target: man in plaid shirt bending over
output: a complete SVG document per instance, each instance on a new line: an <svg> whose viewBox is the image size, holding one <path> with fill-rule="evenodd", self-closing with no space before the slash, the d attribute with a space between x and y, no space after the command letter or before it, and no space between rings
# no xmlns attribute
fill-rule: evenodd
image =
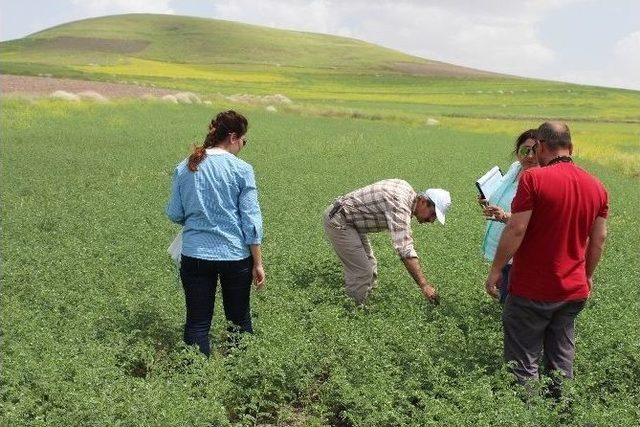
<svg viewBox="0 0 640 427"><path fill-rule="evenodd" d="M339 198L327 208L324 214L324 229L344 267L346 293L358 304L363 304L375 284L377 277L377 263L366 233L390 230L393 245L408 271L419 286L425 298L434 304L438 304L438 295L434 287L428 282L421 269L417 254L414 248L411 230L411 219L413 215L421 223L438 221L444 225L445 214L451 203L450 192L440 189L429 189L421 193L416 193L407 181L396 179L380 181L349 193Z"/></svg>

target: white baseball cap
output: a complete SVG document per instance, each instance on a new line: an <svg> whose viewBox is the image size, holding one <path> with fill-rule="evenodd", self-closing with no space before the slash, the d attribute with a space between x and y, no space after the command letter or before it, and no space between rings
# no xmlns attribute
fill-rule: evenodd
<svg viewBox="0 0 640 427"><path fill-rule="evenodd" d="M435 206L436 216L438 220L441 224L445 224L445 213L449 208L451 204L451 200L450 193L443 189L427 189L421 194L428 198L433 202Z"/></svg>

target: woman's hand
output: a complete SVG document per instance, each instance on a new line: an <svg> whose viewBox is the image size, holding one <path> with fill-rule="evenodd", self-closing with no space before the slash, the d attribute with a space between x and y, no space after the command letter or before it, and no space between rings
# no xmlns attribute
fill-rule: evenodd
<svg viewBox="0 0 640 427"><path fill-rule="evenodd" d="M492 220L507 223L510 216L510 214L504 211L501 207L494 205L488 205L483 208L483 214L487 220Z"/></svg>
<svg viewBox="0 0 640 427"><path fill-rule="evenodd" d="M261 263L259 264L255 264L253 267L252 273L254 286L255 286L257 290L261 290L264 286L265 282L265 274L264 269L262 264Z"/></svg>
<svg viewBox="0 0 640 427"><path fill-rule="evenodd" d="M252 279L256 290L261 290L264 286L265 278L265 274L263 266L261 247L259 244L250 245L250 249L253 260Z"/></svg>

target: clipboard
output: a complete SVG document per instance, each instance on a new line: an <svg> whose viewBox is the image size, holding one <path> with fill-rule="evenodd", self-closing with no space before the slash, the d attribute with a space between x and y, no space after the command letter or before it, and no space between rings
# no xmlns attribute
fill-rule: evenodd
<svg viewBox="0 0 640 427"><path fill-rule="evenodd" d="M480 194L483 199L488 200L493 192L499 185L503 177L503 174L501 170L498 166L494 166L487 172L476 181L475 184Z"/></svg>

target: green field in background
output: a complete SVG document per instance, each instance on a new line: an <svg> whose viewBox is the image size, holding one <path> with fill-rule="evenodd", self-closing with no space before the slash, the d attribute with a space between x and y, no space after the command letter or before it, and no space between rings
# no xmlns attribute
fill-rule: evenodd
<svg viewBox="0 0 640 427"><path fill-rule="evenodd" d="M610 238L596 280L594 296L578 319L576 380L567 385L567 397L573 401L572 411L563 419L547 398L535 398L524 404L502 365L500 307L486 296L483 285L488 267L482 260L479 249L484 225L477 203L473 181L491 165L509 166L513 140L519 130L539 124L533 120L493 120L447 117L436 127L418 121L369 120L267 112L262 108L235 105L249 117L251 143L240 155L255 167L265 225L264 253L268 287L253 297L255 335L244 338L241 349L226 350L220 300L216 306L210 361L181 344L185 299L165 249L178 229L163 216L174 166L202 139L212 113L233 105L170 105L153 102L122 102L107 104L3 100L1 117L2 133L2 329L1 424L14 425L355 425L364 426L423 425L634 425L639 419L640 347L637 337L638 301L637 295L640 191L632 170L597 159L613 150L637 160L637 128L632 124L571 122L579 164L600 178L611 194ZM392 250L388 234L375 235L372 241L379 263L380 282L366 309L358 309L344 296L340 267L322 233L321 214L334 197L381 178L404 178L417 188L438 187L450 189L454 201L445 226L414 224L415 245L428 278L439 288L443 303L435 309L426 302ZM407 105L399 110L414 114Z"/></svg>
<svg viewBox="0 0 640 427"><path fill-rule="evenodd" d="M640 229L640 92L545 81L486 73L422 59L354 39L197 18L134 14L76 21L0 45L1 74L40 75L143 85L195 92L213 105L175 105L153 101L113 100L107 104L3 98L0 119L2 138L2 244L0 425L74 425L483 426L636 425L640 417L640 343L637 336ZM475 179L495 164L507 169L517 134L547 119L563 119L571 126L576 161L603 181L611 197L610 235L596 278L594 295L578 319L576 380L566 385L566 398L574 403L568 413L537 394L526 403L502 364L501 308L483 293L488 266L479 253L484 224L476 202ZM174 168L203 137L212 114L231 107L248 115L250 144L240 155L255 167L265 225L264 253L268 287L252 297L255 335L243 337L240 349L228 349L220 301L214 315L211 360L182 345L184 299L177 273L165 251L178 229L163 216ZM340 264L322 235L321 214L334 197L384 178L404 178L416 188L441 187L450 190L454 201L445 226L413 224L416 247L427 276L439 289L443 302L437 309L427 304L393 251L387 233L371 236L379 264L379 285L363 310L344 296ZM273 105L278 112L269 112L260 96L283 94L293 102ZM242 94L254 96L244 104L232 103L227 97Z"/></svg>

